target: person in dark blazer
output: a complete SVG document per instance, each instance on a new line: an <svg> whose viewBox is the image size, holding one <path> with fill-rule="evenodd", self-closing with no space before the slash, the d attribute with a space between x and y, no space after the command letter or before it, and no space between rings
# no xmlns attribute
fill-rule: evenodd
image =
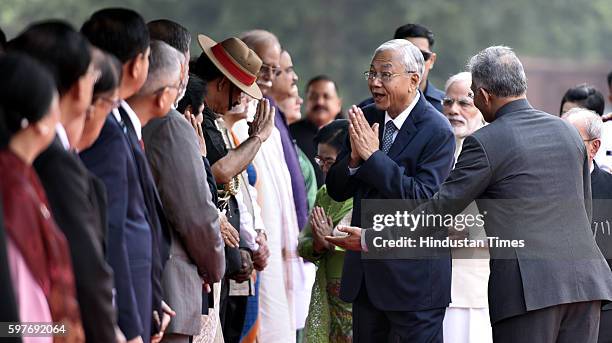
<svg viewBox="0 0 612 343"><path fill-rule="evenodd" d="M115 342L116 313L112 306L112 271L104 260L102 234L103 230L101 214L104 210L102 204L94 199L99 199L98 188L92 187L93 177L75 154L74 147L81 137L87 107L91 104L92 90L97 73L91 62L91 51L86 40L68 24L56 21L35 23L9 43L9 50L25 52L43 63L54 75L60 97L61 116L55 140L34 162L34 166L46 191L53 216L68 240L76 282L77 296L80 305L85 333L88 342Z"/></svg>
<svg viewBox="0 0 612 343"><path fill-rule="evenodd" d="M528 340L532 342L597 342L601 302L612 300L612 274L593 237L590 220L591 206L591 188L587 153L582 139L570 124L554 116L532 108L526 98L527 80L521 63L510 47L494 46L483 50L469 61L473 82L474 102L489 124L466 138L454 169L432 200L416 209L415 213L454 215L459 213L474 199L484 215L484 226L488 237L497 237L489 243L491 257L488 295L494 342L518 342ZM360 248L361 236L368 247L374 232L348 229L354 233L341 244L350 249Z"/></svg>
<svg viewBox="0 0 612 343"><path fill-rule="evenodd" d="M612 267L612 235L610 230L610 226L612 222L612 174L601 169L594 160L595 157L601 145L601 139L603 123L599 114L584 108L572 108L561 116L566 120L573 125L577 129L585 144L588 156L591 174L591 184L593 204L593 208L592 227L597 244L607 261L608 265ZM612 305L608 304L602 306L599 329L599 343L605 343L612 342Z"/></svg>
<svg viewBox="0 0 612 343"><path fill-rule="evenodd" d="M153 191L146 182L146 162L143 155L138 155L133 145L138 145L140 126L138 119L130 110L126 102L121 100L120 110L115 109L107 117L98 140L88 149L80 154L89 169L104 181L109 202L107 256L115 274L116 302L119 314L119 326L129 341L149 341L152 333L158 333L162 315L161 303L153 303L155 286L161 287L161 269L163 265L163 251L160 242L162 236L160 218ZM83 24L81 31L91 44L113 55L122 63L123 75L119 89L119 99L125 99L137 92L143 85L148 72L149 34L143 18L136 12L126 9L111 8L97 11ZM137 139L134 143L134 133Z"/></svg>
<svg viewBox="0 0 612 343"><path fill-rule="evenodd" d="M354 197L352 225L360 226L363 199L427 199L433 196L452 168L455 147L453 131L447 120L428 103L418 88L424 66L422 54L414 45L405 40L396 39L385 43L376 50L370 69L366 74L375 104L366 107L363 112L354 105L349 111L350 127L350 143L341 153L327 175L326 183L329 194L336 202ZM377 260L363 261L358 252L346 251L340 294L342 300L353 303L353 342L399 341L404 342L442 342L442 325L445 309L450 301L451 266L449 253L437 260Z"/></svg>
<svg viewBox="0 0 612 343"><path fill-rule="evenodd" d="M219 230L218 212L210 200L211 196L193 128L178 112L170 110L178 95L181 78L181 64L184 58L178 51L162 41L152 41L151 45L150 66L147 80L141 90L127 100L145 126L143 133L146 156L150 164L169 222L172 236L171 257L163 273L163 287L167 302L176 313L164 335L162 342L188 342L190 337L200 333L202 302L201 283L212 284L220 280L225 269L222 239Z"/></svg>

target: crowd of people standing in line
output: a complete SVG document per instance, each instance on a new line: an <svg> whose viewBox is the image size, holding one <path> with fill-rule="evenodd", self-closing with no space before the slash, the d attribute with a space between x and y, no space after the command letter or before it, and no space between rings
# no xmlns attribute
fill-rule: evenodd
<svg viewBox="0 0 612 343"><path fill-rule="evenodd" d="M8 42L2 33L0 56L0 291L3 296L0 322L55 322L68 327L65 336L13 338L25 342L443 342L612 342L612 287L610 231L607 203L595 199L612 199L612 122L604 112L604 95L586 84L569 89L561 101L559 117L534 110L526 100L527 81L521 62L510 48L495 45L480 52L470 60L467 71L451 76L440 91L427 78L436 61L433 32L419 24L405 24L375 50L370 67L364 74L372 96L344 112L338 84L326 75L313 76L305 87L305 117L291 55L272 32L254 29L218 42L202 34L195 35L200 51L192 58L192 34L179 23L163 19L146 22L137 12L113 7L94 12L78 31L64 21L51 20L34 23ZM442 258L419 260L361 259L371 248L372 230L361 227L362 199L465 199L463 204L425 203L424 210L472 214L484 205L478 199L529 199L542 196L573 201L562 213L550 203L537 210L489 208L489 221L475 230L449 229L450 238L480 240L490 236L524 235L534 239L540 251L585 249L593 255L587 259L533 261L529 255L535 247L515 251L514 259L499 259L487 248L452 248ZM528 219L520 224L508 219L519 213ZM534 232L556 236L542 241ZM612 72L608 77L612 102Z"/></svg>

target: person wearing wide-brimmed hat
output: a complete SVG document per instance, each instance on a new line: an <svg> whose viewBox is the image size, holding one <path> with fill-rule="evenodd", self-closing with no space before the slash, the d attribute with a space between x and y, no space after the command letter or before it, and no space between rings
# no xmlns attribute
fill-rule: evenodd
<svg viewBox="0 0 612 343"><path fill-rule="evenodd" d="M231 109L241 106L241 97L243 93L257 100L262 99L262 93L255 81L262 65L261 59L240 40L232 37L218 43L203 35L199 35L198 40L203 52L195 62L192 71L206 83L206 89L203 128L206 143L207 157L218 186L219 194L218 208L226 211L227 221L222 221L222 227L232 227L239 231L240 239L240 247L226 247L226 258L227 262L226 277L222 285L220 312L224 336L227 341L237 341L240 337L246 309L246 297L228 297L230 279L241 282L249 279L253 269L253 257L260 249L254 229L243 224L240 216L239 203L243 198L241 193L240 175L252 161L262 145L270 136L273 125L273 112L268 100L260 101L256 117L251 124L248 139L234 149L228 149L227 143L224 139L223 129L217 119Z"/></svg>

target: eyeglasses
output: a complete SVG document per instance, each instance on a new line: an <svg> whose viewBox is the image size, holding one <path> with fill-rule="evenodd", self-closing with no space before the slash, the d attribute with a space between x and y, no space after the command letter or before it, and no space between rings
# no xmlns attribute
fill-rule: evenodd
<svg viewBox="0 0 612 343"><path fill-rule="evenodd" d="M272 75L272 77L279 77L282 72L281 68L280 67L272 66L264 63L263 62L259 72L260 75Z"/></svg>
<svg viewBox="0 0 612 343"><path fill-rule="evenodd" d="M422 50L419 51L422 53L424 61L428 61L431 57L433 53L431 52L426 51Z"/></svg>
<svg viewBox="0 0 612 343"><path fill-rule="evenodd" d="M380 73L373 71L368 71L364 72L364 74L366 81L373 81L378 78L382 81L380 82L386 83L390 81L395 77L404 74L402 73L380 72ZM414 71L408 71L410 72L405 72L406 74L415 73Z"/></svg>
<svg viewBox="0 0 612 343"><path fill-rule="evenodd" d="M464 97L457 99L452 98L448 97L444 97L441 101L441 104L445 107L451 107L456 102L462 107L470 107L474 105L473 98L474 97L467 96L469 97Z"/></svg>
<svg viewBox="0 0 612 343"><path fill-rule="evenodd" d="M111 106L111 109L115 109L119 107L121 102L121 99L119 98L114 99L102 96L96 98L94 102L99 100L108 104Z"/></svg>
<svg viewBox="0 0 612 343"><path fill-rule="evenodd" d="M321 167L322 167L327 164L328 165L333 165L336 161L336 159L332 158L324 158L318 155L314 157L315 162Z"/></svg>

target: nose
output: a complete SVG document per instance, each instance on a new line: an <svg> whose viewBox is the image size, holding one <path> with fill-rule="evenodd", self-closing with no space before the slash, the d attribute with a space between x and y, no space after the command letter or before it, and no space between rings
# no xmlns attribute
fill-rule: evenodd
<svg viewBox="0 0 612 343"><path fill-rule="evenodd" d="M450 106L449 110L450 114L459 115L460 115L460 107L457 102L458 101L454 101L452 105Z"/></svg>
<svg viewBox="0 0 612 343"><path fill-rule="evenodd" d="M368 80L368 82L369 86L374 88L375 87L377 88L382 87L382 80L381 82L380 77L375 77L375 78Z"/></svg>

